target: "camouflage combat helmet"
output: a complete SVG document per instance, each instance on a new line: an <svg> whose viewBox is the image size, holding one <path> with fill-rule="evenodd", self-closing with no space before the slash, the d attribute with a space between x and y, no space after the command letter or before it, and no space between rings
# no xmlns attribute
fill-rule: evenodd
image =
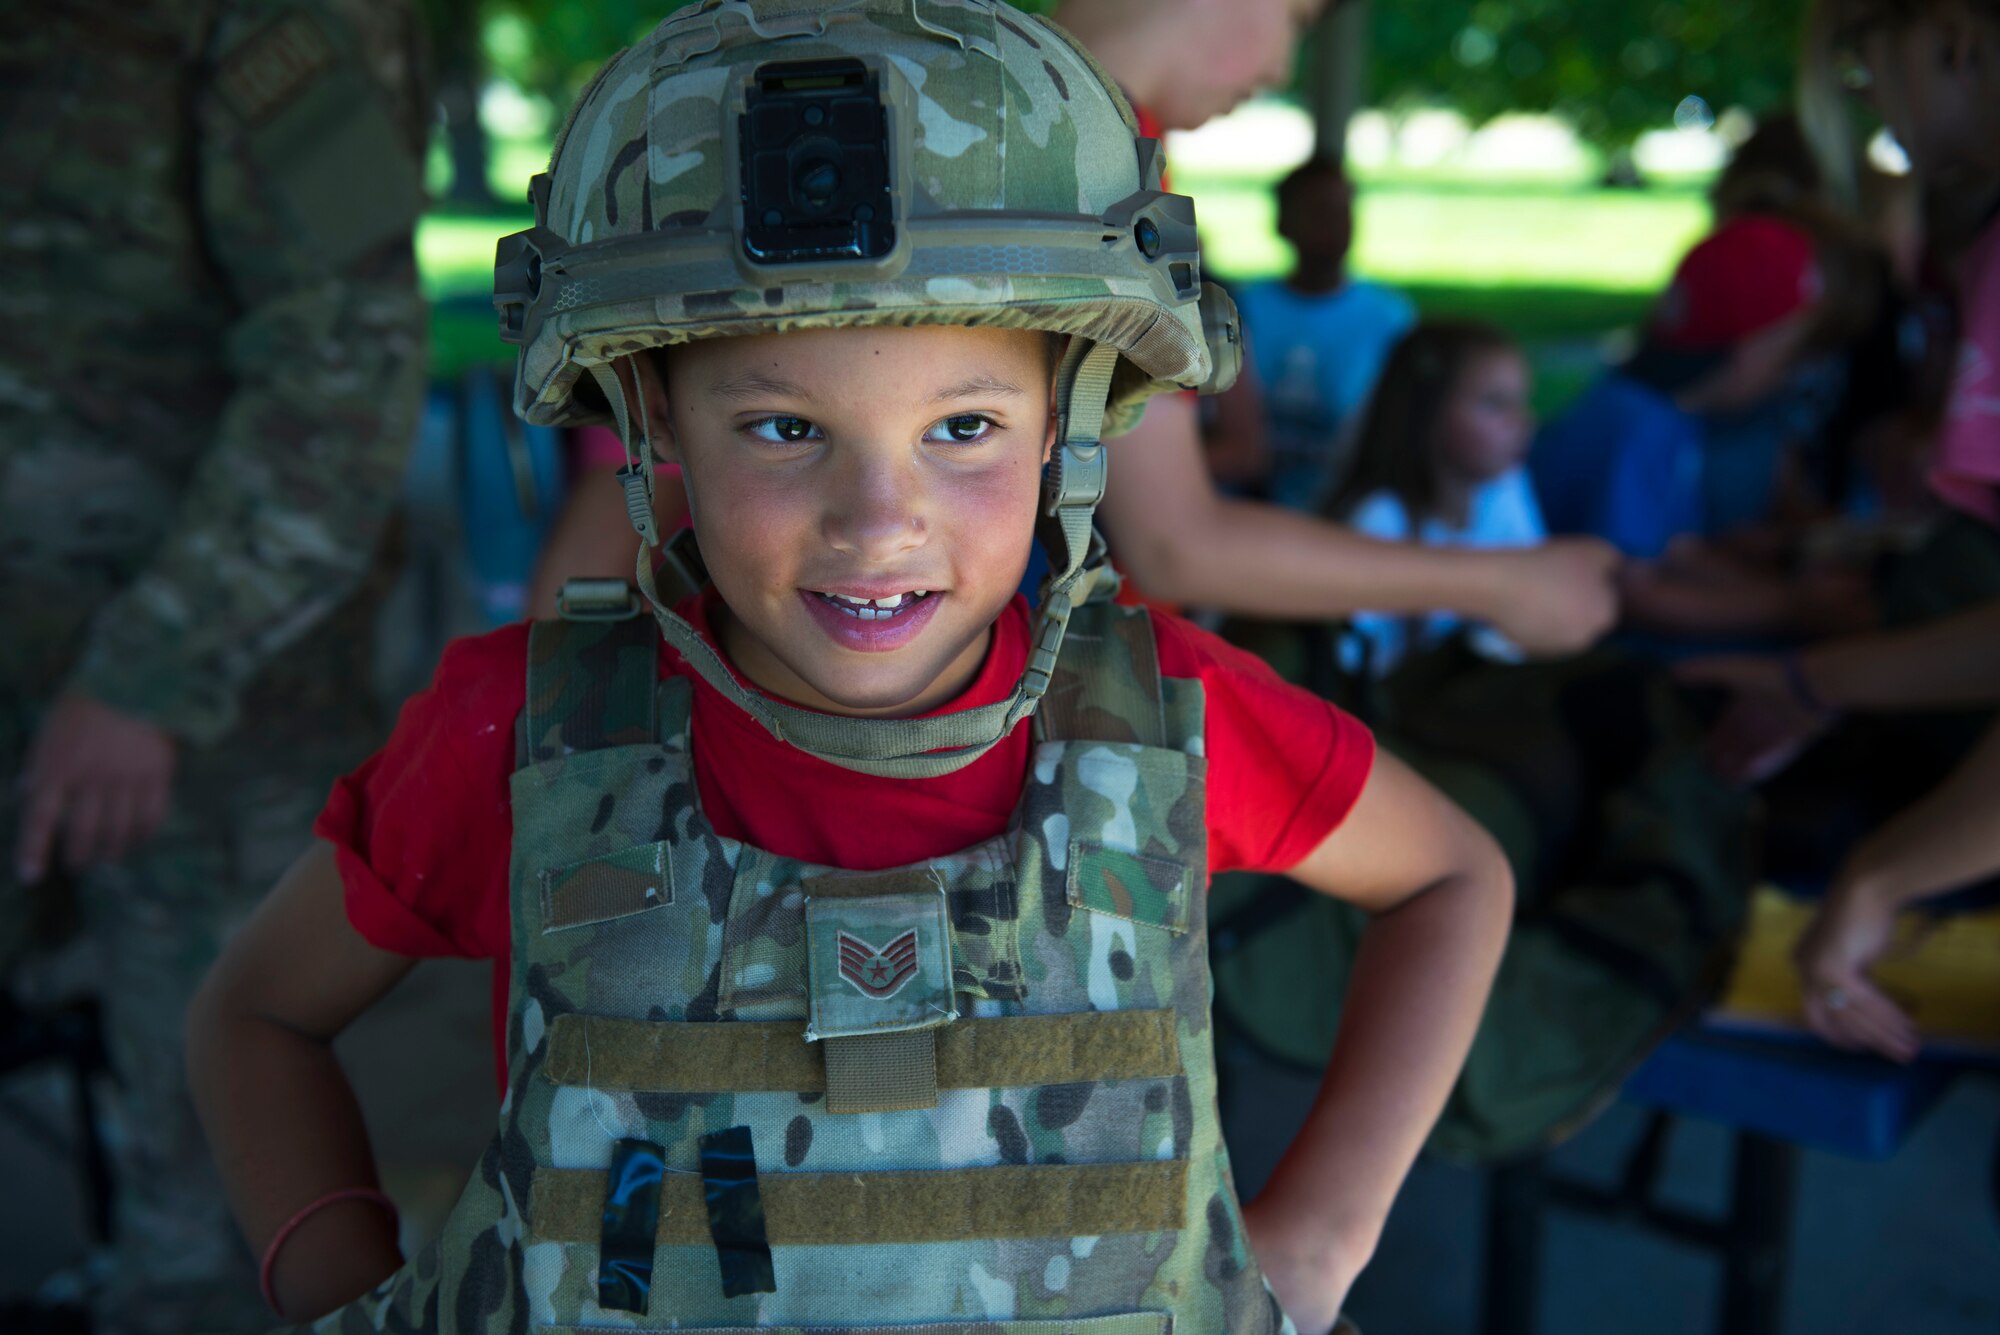
<svg viewBox="0 0 2000 1335"><path fill-rule="evenodd" d="M1241 359L1233 305L1201 276L1192 200L1161 191L1159 145L1139 137L1127 102L1091 57L1057 27L992 0L703 0L680 11L608 64L584 92L558 136L549 171L531 185L536 225L499 243L495 296L503 337L519 346L514 406L529 421L547 424L615 422L627 446L627 504L643 539L638 578L668 639L702 675L779 737L845 767L908 778L944 773L968 764L1034 710L1047 681L1091 547L1091 517L1104 488L1103 425L1129 425L1147 396L1167 388L1223 389ZM990 325L1071 335L1058 382L1060 438L1045 484L1044 534L1052 555L1028 669L1008 701L924 720L851 720L801 710L742 689L714 651L657 597L646 424L630 422L613 363L634 351L721 336L886 324Z"/></svg>

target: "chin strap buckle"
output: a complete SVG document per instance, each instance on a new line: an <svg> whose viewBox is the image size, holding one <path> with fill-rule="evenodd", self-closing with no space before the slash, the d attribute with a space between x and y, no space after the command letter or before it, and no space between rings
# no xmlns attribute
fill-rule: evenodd
<svg viewBox="0 0 2000 1335"><path fill-rule="evenodd" d="M1047 513L1053 516L1064 510L1083 510L1088 514L1094 512L1104 495L1108 477L1108 459L1102 444L1095 440L1065 442L1060 449L1051 472Z"/></svg>
<svg viewBox="0 0 2000 1335"><path fill-rule="evenodd" d="M1046 594L1043 603L1042 614L1038 619L1036 641L1031 647L1028 663L1023 675L1023 693L1028 701L1037 701L1045 695L1053 679L1059 652L1073 608L1069 589L1054 589Z"/></svg>
<svg viewBox="0 0 2000 1335"><path fill-rule="evenodd" d="M648 548L658 547L659 538L652 494L652 468L649 462L642 461L635 463L629 462L618 469L616 475L622 488L629 522Z"/></svg>
<svg viewBox="0 0 2000 1335"><path fill-rule="evenodd" d="M572 621L616 621L629 619L643 610L639 595L625 579L576 577L566 581L559 592L557 600L557 612L562 619Z"/></svg>

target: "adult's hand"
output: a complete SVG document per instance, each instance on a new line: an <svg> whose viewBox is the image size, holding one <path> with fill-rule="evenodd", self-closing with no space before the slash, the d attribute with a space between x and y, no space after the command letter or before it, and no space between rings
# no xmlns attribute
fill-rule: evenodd
<svg viewBox="0 0 2000 1335"><path fill-rule="evenodd" d="M1675 668L1675 675L1683 684L1721 687L1732 693L1723 714L1711 731L1706 746L1710 763L1730 782L1753 785L1763 783L1784 770L1832 724L1833 714L1812 708L1799 698L1780 657L1752 655L1723 655L1686 661Z"/></svg>
<svg viewBox="0 0 2000 1335"><path fill-rule="evenodd" d="M1587 649L1613 627L1620 609L1614 579L1623 558L1616 549L1599 539L1586 537L1557 538L1535 548L1489 554L1497 580L1491 607L1484 609L1483 619L1528 653L1539 656L1559 656Z"/></svg>
<svg viewBox="0 0 2000 1335"><path fill-rule="evenodd" d="M1887 897L1871 892L1867 884L1843 877L1834 887L1800 941L1794 956L1803 988L1805 1016L1812 1031L1841 1048L1875 1052L1904 1064L1916 1057L1921 1042L1915 1022L1869 977L1872 966L1889 951L1895 940L1896 905Z"/></svg>
<svg viewBox="0 0 2000 1335"><path fill-rule="evenodd" d="M23 794L23 812L16 840L16 875L26 885L42 879L60 843L61 862L72 872L121 858L153 836L167 814L176 760L175 739L158 726L115 709L74 690L60 698L43 723L17 781Z"/></svg>
<svg viewBox="0 0 2000 1335"><path fill-rule="evenodd" d="M1864 572L1838 564L1810 568L1798 575L1793 588L1793 627L1809 638L1817 639L1869 631L1880 625L1881 614L1872 579Z"/></svg>

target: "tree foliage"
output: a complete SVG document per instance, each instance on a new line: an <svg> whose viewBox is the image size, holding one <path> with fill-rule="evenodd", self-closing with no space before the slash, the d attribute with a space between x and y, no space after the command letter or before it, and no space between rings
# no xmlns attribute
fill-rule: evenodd
<svg viewBox="0 0 2000 1335"><path fill-rule="evenodd" d="M1372 7L1368 101L1379 104L1419 100L1454 106L1477 123L1507 111L1553 112L1571 122L1582 136L1607 148L1625 147L1644 131L1671 125L1683 99L1696 96L1717 112L1736 105L1757 114L1790 101L1804 0L1435 0L1421 5L1378 0Z"/></svg>
<svg viewBox="0 0 2000 1335"><path fill-rule="evenodd" d="M607 58L644 35L663 18L694 0L595 0L587 5L568 0L479 0L487 24L485 37L488 54L501 74L525 89L544 95L561 107ZM1032 13L1046 13L1054 8L1054 0L1018 0L1016 7ZM423 0L434 8L451 0Z"/></svg>
<svg viewBox="0 0 2000 1335"><path fill-rule="evenodd" d="M570 0L481 0L486 54L497 73L524 90L546 97L560 112L606 60L646 34L668 14L693 0L594 0L586 5Z"/></svg>
<svg viewBox="0 0 2000 1335"><path fill-rule="evenodd" d="M1420 101L1456 107L1477 123L1507 111L1552 112L1569 120L1584 137L1607 148L1624 147L1646 130L1672 125L1676 107L1693 95L1718 112L1737 104L1757 113L1790 100L1803 0L1376 0L1371 7L1368 101L1380 105ZM440 46L477 42L490 71L562 109L600 64L689 0L419 0L432 14ZM1038 13L1053 9L1053 0L1019 0L1019 7ZM479 15L467 33L466 13Z"/></svg>

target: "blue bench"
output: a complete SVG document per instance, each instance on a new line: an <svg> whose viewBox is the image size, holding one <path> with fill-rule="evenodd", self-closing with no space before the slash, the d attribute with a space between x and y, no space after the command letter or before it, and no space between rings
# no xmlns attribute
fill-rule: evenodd
<svg viewBox="0 0 2000 1335"><path fill-rule="evenodd" d="M1495 1170L1491 1175L1487 1222L1484 1330L1487 1335L1533 1335L1538 1305L1543 1213L1550 1207L1631 1223L1718 1257L1724 1269L1715 1328L1720 1335L1777 1335L1781 1328L1800 1152L1808 1147L1873 1162L1891 1157L1964 1067L1927 1060L1909 1067L1835 1050L1803 1037L1754 1036L1694 1026L1667 1039L1623 1086L1622 1099L1653 1111L1613 1188L1576 1183L1550 1172L1543 1154ZM1733 1129L1734 1155L1727 1212L1717 1219L1659 1203L1657 1189L1676 1118L1696 1118Z"/></svg>
<svg viewBox="0 0 2000 1335"><path fill-rule="evenodd" d="M1869 1161L1888 1160L1947 1087L1959 1068L1945 1062L1921 1062L1906 1069L1873 1057L1839 1051L1807 1038L1753 1036L1698 1027L1667 1040L1625 1086L1622 1096L1628 1101L1677 1115L1694 1117L1806 1147Z"/></svg>

